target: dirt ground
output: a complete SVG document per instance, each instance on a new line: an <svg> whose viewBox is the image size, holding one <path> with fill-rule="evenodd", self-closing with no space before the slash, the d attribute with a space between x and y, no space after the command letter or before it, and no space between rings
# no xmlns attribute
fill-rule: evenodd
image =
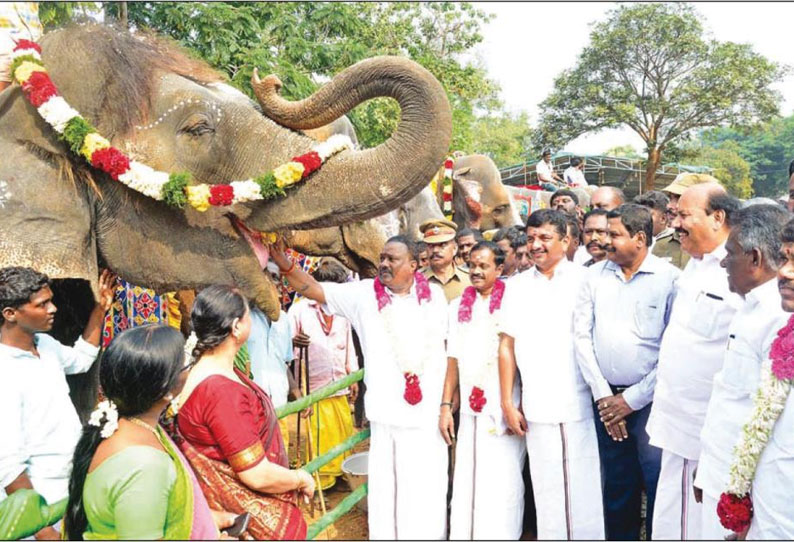
<svg viewBox="0 0 794 542"><path fill-rule="evenodd" d="M368 540L367 514L355 507L328 529L316 537L316 540ZM327 511L331 510L340 502L351 493L351 489L343 479L339 478L334 487L323 493ZM293 467L297 466L297 416L293 415L288 418L287 423L289 430L289 452L290 462ZM306 521L310 524L315 520L319 519L322 515L318 491L315 495L314 517L312 516L310 507L302 505ZM302 436L301 440L302 456L302 463L306 464L306 425L302 420L301 427ZM366 440L355 447L353 453L361 452L368 450L370 441Z"/></svg>

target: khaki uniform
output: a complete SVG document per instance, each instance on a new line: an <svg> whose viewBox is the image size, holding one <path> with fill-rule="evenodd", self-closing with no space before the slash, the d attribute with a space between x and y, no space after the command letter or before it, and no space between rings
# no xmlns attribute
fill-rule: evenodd
<svg viewBox="0 0 794 542"><path fill-rule="evenodd" d="M667 261L680 269L685 267L691 256L682 250L679 235L673 231L671 233L662 237L657 239L652 250L652 254Z"/></svg>
<svg viewBox="0 0 794 542"><path fill-rule="evenodd" d="M471 285L468 273L459 267L455 266L455 271L449 280L445 283L434 273L430 267L423 269L422 272L429 282L437 284L444 290L445 296L448 302L462 295L465 288Z"/></svg>

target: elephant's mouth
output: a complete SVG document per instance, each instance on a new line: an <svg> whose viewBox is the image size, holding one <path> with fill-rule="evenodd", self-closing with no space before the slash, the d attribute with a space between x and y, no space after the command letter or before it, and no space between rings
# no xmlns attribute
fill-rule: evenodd
<svg viewBox="0 0 794 542"><path fill-rule="evenodd" d="M233 213L227 213L226 215L235 231L245 240L252 251L253 256L258 260L262 269L265 269L269 261L269 246L263 241L261 232L257 230L250 228L238 217Z"/></svg>

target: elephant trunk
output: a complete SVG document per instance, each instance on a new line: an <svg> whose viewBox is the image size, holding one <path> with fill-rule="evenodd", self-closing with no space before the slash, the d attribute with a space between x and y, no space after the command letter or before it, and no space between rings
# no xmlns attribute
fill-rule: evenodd
<svg viewBox="0 0 794 542"><path fill-rule="evenodd" d="M377 57L360 62L341 72L331 81L308 98L291 103L277 95L281 84L274 75L261 81L254 77L255 92L265 115L279 124L297 130L313 129L330 123L364 101L377 97L391 97L397 100L401 108L401 120L397 129L387 141L373 149L345 152L331 159L309 179L292 190L289 198L265 202L252 211L260 223L268 223L277 228L307 229L365 220L389 211L418 193L433 175L447 153L451 135L451 110L445 91L432 74L414 62L401 57Z"/></svg>

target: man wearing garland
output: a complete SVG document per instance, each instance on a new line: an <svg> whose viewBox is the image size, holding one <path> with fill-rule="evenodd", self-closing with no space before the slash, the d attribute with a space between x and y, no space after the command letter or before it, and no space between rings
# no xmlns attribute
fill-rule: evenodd
<svg viewBox="0 0 794 542"><path fill-rule="evenodd" d="M625 204L607 213L608 231L603 243L609 260L592 265L579 295L574 318L577 360L595 401L596 426L603 479L607 539L612 540L639 540L641 527L641 495L644 487L647 497L647 538L652 539L651 522L662 451L649 444L646 426L653 398L659 347L668 320L674 297L678 269L650 253L652 234L652 218L647 208L634 204Z"/></svg>
<svg viewBox="0 0 794 542"><path fill-rule="evenodd" d="M342 284L318 282L296 266L284 255L282 242L271 248L271 256L293 288L305 297L326 306L330 313L343 316L350 321L360 338L364 357L367 361L365 406L372 430L369 454L369 533L371 539L444 539L446 535L447 449L437 427L438 406L441 401L446 363L444 341L448 308L442 287L430 283L418 270L412 242L403 236L394 236L387 241L381 252L377 278Z"/></svg>
<svg viewBox="0 0 794 542"><path fill-rule="evenodd" d="M447 349L448 362L439 422L440 433L450 447L456 439L452 411L453 396L458 389L463 399L461 403L460 426L457 437L450 525L450 539L515 540L521 538L524 503L522 468L526 454L524 439L517 435L508 433L501 413L498 365L499 338L497 324L505 287L504 282L497 278L502 273L504 254L498 245L484 240L474 246L470 255L470 274L473 285L467 288L461 297L450 303ZM517 380L513 387L513 401L519 403L519 388Z"/></svg>
<svg viewBox="0 0 794 542"><path fill-rule="evenodd" d="M467 271L455 265L455 256L458 250L458 246L455 240L457 228L455 223L445 219L431 219L420 224L420 231L423 236L423 241L427 244L430 257L429 266L422 271L429 282L441 286L448 302L460 296L465 288L471 285Z"/></svg>
<svg viewBox="0 0 794 542"><path fill-rule="evenodd" d="M722 527L716 511L719 498L727 486L734 448L741 438L743 424L751 414L753 398L758 388L762 363L768 358L772 342L778 330L784 327L789 315L782 310L776 278L781 256L780 233L791 215L781 207L768 205L754 205L732 213L730 217L732 229L725 246L726 255L721 264L727 271L729 289L743 298L743 303L730 324L728 341L721 370L715 374L711 396L701 436L701 450L695 482L696 491L702 498L702 511L701 536L705 539L723 539L729 532Z"/></svg>
<svg viewBox="0 0 794 542"><path fill-rule="evenodd" d="M692 257L678 279L671 317L660 346L654 401L647 426L652 445L663 449L662 460L653 517L653 534L656 539L699 539L702 513L694 496L693 481L700 452L700 436L711 392L714 374L722 367L728 340L730 322L741 303L741 297L729 291L727 275L720 263L725 256L725 243L730 232L729 215L739 207L739 202L717 183L705 183L689 187L679 200L678 213L672 225L680 234L682 246Z"/></svg>
<svg viewBox="0 0 794 542"><path fill-rule="evenodd" d="M577 365L574 352L573 318L576 297L587 269L567 261L566 252L569 243L566 214L556 210L542 209L529 216L526 233L535 267L508 280L499 317L500 333L499 364L501 406L506 423L512 432L526 438L538 521L538 539L604 539L604 522L598 449L590 393ZM525 319L528 299L535 306L543 308L544 322L538 325L527 325ZM519 373L522 391L521 404L515 401L512 394Z"/></svg>

